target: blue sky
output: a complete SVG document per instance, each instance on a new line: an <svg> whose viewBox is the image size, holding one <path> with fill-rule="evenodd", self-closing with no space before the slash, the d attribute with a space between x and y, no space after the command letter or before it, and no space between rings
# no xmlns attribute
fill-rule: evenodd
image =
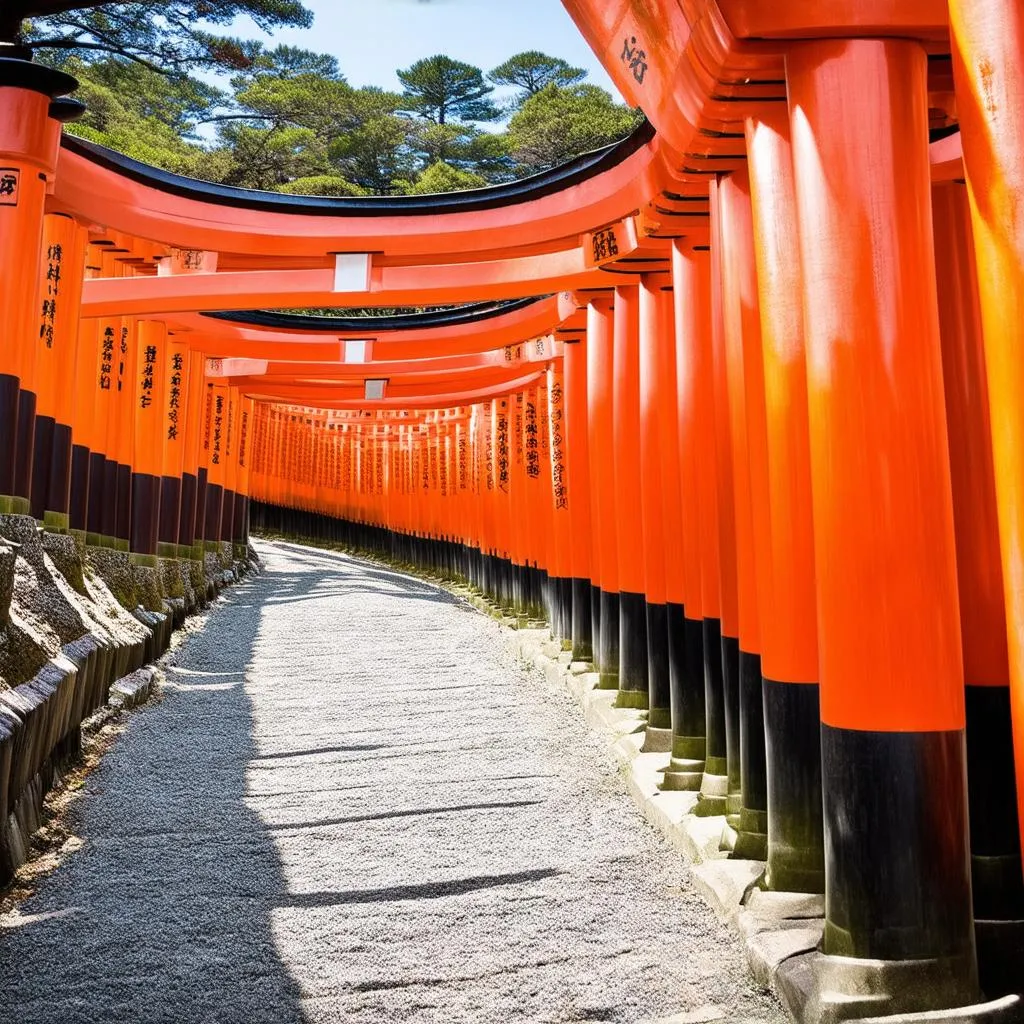
<svg viewBox="0 0 1024 1024"><path fill-rule="evenodd" d="M374 85L399 91L400 85L394 71L439 52L489 70L517 52L534 49L560 57L591 72L588 80L618 95L609 79L558 0L304 0L316 17L312 30L281 30L272 40L337 55L342 71L353 86ZM255 26L240 19L233 31L240 35L260 37Z"/></svg>

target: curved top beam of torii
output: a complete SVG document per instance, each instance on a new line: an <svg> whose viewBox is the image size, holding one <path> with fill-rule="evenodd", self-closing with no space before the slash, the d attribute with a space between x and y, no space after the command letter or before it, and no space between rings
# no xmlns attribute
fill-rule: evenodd
<svg viewBox="0 0 1024 1024"><path fill-rule="evenodd" d="M520 368L511 374L490 378L469 377L458 381L440 382L434 385L423 384L405 385L399 380L383 399L365 400L361 386L300 386L268 384L259 378L241 384L243 392L258 401L282 405L294 405L318 409L371 410L390 409L411 411L465 406L503 396L539 383L544 379L544 370L538 369L525 372Z"/></svg>
<svg viewBox="0 0 1024 1024"><path fill-rule="evenodd" d="M463 257L474 253L510 251L576 237L638 211L675 182L674 159L646 123L624 141L547 172L521 181L480 189L429 196L337 198L295 196L220 186L164 172L82 140L64 137L54 193L48 200L48 210L69 213L111 232L121 232L175 247L273 259L318 258L337 252L377 253L392 256Z"/></svg>
<svg viewBox="0 0 1024 1024"><path fill-rule="evenodd" d="M223 315L183 314L172 317L170 327L191 349L217 357L243 357L284 361L353 362L413 360L426 357L468 355L500 349L552 333L582 327L577 297L568 291L553 295L501 305L489 303L479 307L382 317L313 317L264 312ZM363 343L347 347L347 341Z"/></svg>

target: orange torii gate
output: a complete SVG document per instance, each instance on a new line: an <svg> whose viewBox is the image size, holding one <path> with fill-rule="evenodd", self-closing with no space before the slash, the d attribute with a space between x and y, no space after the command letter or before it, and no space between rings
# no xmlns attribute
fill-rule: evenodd
<svg viewBox="0 0 1024 1024"><path fill-rule="evenodd" d="M1019 801L1024 794L1020 480L1024 478L1018 326L1024 299L1024 249L1015 213L1024 197L1024 22L1012 0L803 0L564 0L621 91L650 121L628 141L525 182L451 196L340 200L256 194L185 180L59 135L74 110L73 79L19 60L0 59L0 293L10 340L0 363L0 507L146 558L194 556L206 544L247 541L250 500L257 525L352 545L467 579L517 614L545 619L626 706L646 711L646 750L665 752L663 788L695 792L694 814L723 817L722 849L766 862L766 888L825 895L825 930L805 1019L829 1021L951 1005L1016 989L1024 930ZM455 306L403 317L296 317L279 308Z"/></svg>

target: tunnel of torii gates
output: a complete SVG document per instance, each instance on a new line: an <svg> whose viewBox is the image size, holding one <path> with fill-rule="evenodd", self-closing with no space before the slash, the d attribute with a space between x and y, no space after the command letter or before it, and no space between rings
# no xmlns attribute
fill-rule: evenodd
<svg viewBox="0 0 1024 1024"><path fill-rule="evenodd" d="M249 525L343 543L467 578L501 605L548 622L628 708L647 709L649 748L672 751L663 786L700 791L696 814L725 815L724 847L767 862L767 888L825 894L824 1018L858 1015L868 989L877 1008L954 1006L1019 987L1024 976L1024 904L1018 806L1024 767L1024 362L1024 13L1016 0L564 0L625 97L649 119L629 140L526 181L446 196L326 199L258 193L185 180L65 135L60 126L80 112L73 78L19 58L0 58L0 506L96 545L128 549L136 560L200 557L206 544L247 541ZM424 313L341 319L276 311L316 308L428 308Z"/></svg>

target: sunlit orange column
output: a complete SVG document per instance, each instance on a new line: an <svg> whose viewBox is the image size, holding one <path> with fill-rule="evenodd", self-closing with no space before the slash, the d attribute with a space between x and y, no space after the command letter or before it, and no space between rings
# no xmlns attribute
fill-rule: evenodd
<svg viewBox="0 0 1024 1024"><path fill-rule="evenodd" d="M32 514L51 530L66 532L70 526L73 403L82 289L88 245L88 231L72 218L61 214L48 214L45 219L41 262L39 272L37 311L38 333L31 341L37 349L37 400L32 487Z"/></svg>
<svg viewBox="0 0 1024 1024"><path fill-rule="evenodd" d="M247 557L251 514L251 477L252 439L255 401L252 397L240 393L238 400L236 454L236 499L231 539L235 547L235 559ZM324 465L328 467L328 507L332 506L335 496L336 454L335 435L324 430L324 440L327 452Z"/></svg>
<svg viewBox="0 0 1024 1024"><path fill-rule="evenodd" d="M710 281L710 317L711 363L709 420L710 430L706 484L714 483L714 516L702 517L702 530L706 530L708 543L714 541L715 549L707 548L704 555L709 559L702 587L703 602L708 610L718 604L719 616L710 616L705 610L704 652L706 671L706 719L707 757L696 814L724 814L729 793L738 794L738 775L733 779L729 769L739 742L738 719L739 623L736 556L736 529L722 288L720 199L718 183L713 181L709 187L711 238ZM715 595L710 578L713 572L719 586Z"/></svg>
<svg viewBox="0 0 1024 1024"><path fill-rule="evenodd" d="M598 589L597 601L598 613L593 622L595 663L599 671L601 688L615 689L618 685L619 651L619 591L615 489L613 450L614 426L613 412L614 336L614 311L612 303L606 300L594 300L588 305L587 326L587 384L588 450L591 505L593 585Z"/></svg>
<svg viewBox="0 0 1024 1024"><path fill-rule="evenodd" d="M832 955L822 995L855 1016L868 965L862 959L845 971L842 958L917 961L907 969L916 981L896 986L891 1007L923 1009L967 1002L977 995L968 839L964 743L964 693L952 507L931 224L926 53L913 41L857 40L804 43L791 49L786 61L800 237L806 338L821 697L826 893L825 953ZM886 1012L873 998L869 1013Z"/></svg>
<svg viewBox="0 0 1024 1024"><path fill-rule="evenodd" d="M613 444L602 457L613 460L619 595L619 633L618 706L645 709L649 707L644 544L642 517L640 449L639 314L639 290L636 285L616 288L614 318Z"/></svg>
<svg viewBox="0 0 1024 1024"><path fill-rule="evenodd" d="M670 335L671 297L663 288L663 280L656 276L644 276L638 290L639 338L637 408L639 488L642 535L647 682L649 711L644 750L668 750L671 745L671 697L668 625L668 564L675 557L668 549L668 538L665 528L665 492L674 493L674 505L679 503L676 473L666 476L663 448L662 422L668 416L674 381L667 358L674 348ZM673 549L678 551L679 535L672 538Z"/></svg>
<svg viewBox="0 0 1024 1024"><path fill-rule="evenodd" d="M204 450L207 472L205 502L200 509L203 519L203 534L205 551L218 552L223 508L225 427L227 407L227 386L207 382L206 429ZM301 437L297 415L291 424L290 448L293 454L293 472L289 478L294 496L301 497Z"/></svg>
<svg viewBox="0 0 1024 1024"><path fill-rule="evenodd" d="M1024 77L1021 72L1024 49L1024 15L1015 0L950 0L949 6L956 98L973 226L991 416L995 482L1008 633L1011 705L1019 824L1024 831L1024 584L1024 423L1020 420L1024 401L1024 370L1020 347L1021 325L1024 320L1024 239L1020 227L1020 213L1024 199Z"/></svg>
<svg viewBox="0 0 1024 1024"><path fill-rule="evenodd" d="M525 393L519 390L511 398L510 425L510 439L511 515L512 519L511 526L514 546L513 565L513 600L517 613L523 615L529 611L529 570L527 562L527 532L525 496L524 490L526 485L524 436L525 412Z"/></svg>
<svg viewBox="0 0 1024 1024"><path fill-rule="evenodd" d="M134 389L137 351L138 321L136 317L122 317L116 329L115 351L110 399L110 410L107 422L108 480L113 467L112 503L114 508L112 531L118 550L129 551L131 542L135 412ZM122 276L134 276L134 269L125 265ZM116 251L119 264L124 252Z"/></svg>
<svg viewBox="0 0 1024 1024"><path fill-rule="evenodd" d="M164 432L163 427L164 410L161 400L163 391L168 345L166 325L159 321L142 320L137 325L134 371L128 390L131 405L126 411L133 419L133 439L130 547L133 558L147 565L155 564L159 537L160 495L163 467Z"/></svg>
<svg viewBox="0 0 1024 1024"><path fill-rule="evenodd" d="M189 355L187 345L169 337L165 350L162 393L160 397L161 414L160 431L163 452L161 478L158 553L164 557L175 557L181 554L178 547L181 522L183 477L185 470L185 445Z"/></svg>
<svg viewBox="0 0 1024 1024"><path fill-rule="evenodd" d="M729 750L730 801L734 801L734 779L739 768L739 805L735 836L727 830L723 841L739 856L762 861L766 855L767 829L767 803L761 663L761 652L770 641L772 600L763 360L749 180L746 170L737 170L719 181L723 303L731 436L739 621L739 672L736 698L738 722L738 751Z"/></svg>
<svg viewBox="0 0 1024 1024"><path fill-rule="evenodd" d="M702 519L715 509L706 507L715 482L704 483L700 469L709 462L708 446L713 440L712 426L709 422L711 401L710 302L709 257L707 251L697 251L681 239L673 243L672 257L676 401L675 405L679 470L679 499L683 510L679 541L683 569L682 664L676 664L672 679L672 757L661 786L671 790L697 790L701 785L707 753L704 648L703 560L705 546L709 548L716 569L712 574L717 613L717 542L704 541ZM720 639L710 645L720 666Z"/></svg>
<svg viewBox="0 0 1024 1024"><path fill-rule="evenodd" d="M0 354L0 512L29 514L32 466L31 451L34 435L35 395L27 389L22 399L20 381L35 364L37 323L37 277L42 255L44 205L47 187L55 173L62 121L71 113L70 102L52 99L75 90L77 83L71 76L22 60L8 58L0 62L0 264L4 269L0 279L0 306L4 319L4 340ZM16 479L19 464L23 469L20 480Z"/></svg>
<svg viewBox="0 0 1024 1024"><path fill-rule="evenodd" d="M665 578L669 714L667 743L670 750L675 744L676 726L682 726L686 665L686 638L685 611L686 597L684 536L690 524L686 522L682 485L682 469L679 424L679 387L675 327L674 282L670 276L662 276L658 291L661 307L656 319L658 328L657 373L653 383L657 412L655 428L659 436L660 480L656 489L660 496L663 522Z"/></svg>
<svg viewBox="0 0 1024 1024"><path fill-rule="evenodd" d="M770 888L791 891L824 892L818 657L806 370L798 228L788 114L785 109L767 110L746 124L763 354L767 462L767 516L772 582L770 627L762 647L763 700L767 774L768 839L767 844L767 882Z"/></svg>
<svg viewBox="0 0 1024 1024"><path fill-rule="evenodd" d="M549 574L553 608L555 613L555 635L571 642L573 615L572 552L572 530L571 505L573 493L567 455L567 436L564 365L557 361L549 367L547 373L547 392L549 468L551 489L551 534Z"/></svg>
<svg viewBox="0 0 1024 1024"><path fill-rule="evenodd" d="M190 352L186 366L185 386L187 391L185 428L184 471L182 477L181 507L178 542L183 555L187 552L193 560L202 560L203 514L200 510L205 508L205 493L206 471L203 461L204 448L208 444L207 421L207 402L213 399L206 390L205 373L205 358L201 352ZM270 489L267 500L272 504L277 503L275 489L281 450L281 423L279 410L275 406L270 432L272 444L268 459L268 473Z"/></svg>
<svg viewBox="0 0 1024 1024"><path fill-rule="evenodd" d="M571 520L570 553L570 571L572 579L572 620L571 635L574 659L591 662L594 657L593 641L595 609L592 596L597 594L592 582L594 576L591 553L593 541L590 487L589 442L587 423L587 382L586 377L587 341L585 332L579 341L566 342L564 348L565 401L566 415L565 443L568 472L573 487L569 511Z"/></svg>
<svg viewBox="0 0 1024 1024"><path fill-rule="evenodd" d="M503 397L493 400L494 411L495 511L497 534L499 546L497 572L497 592L500 603L504 606L512 605L513 598L511 551L513 546L510 499L511 483L511 466L509 398Z"/></svg>

